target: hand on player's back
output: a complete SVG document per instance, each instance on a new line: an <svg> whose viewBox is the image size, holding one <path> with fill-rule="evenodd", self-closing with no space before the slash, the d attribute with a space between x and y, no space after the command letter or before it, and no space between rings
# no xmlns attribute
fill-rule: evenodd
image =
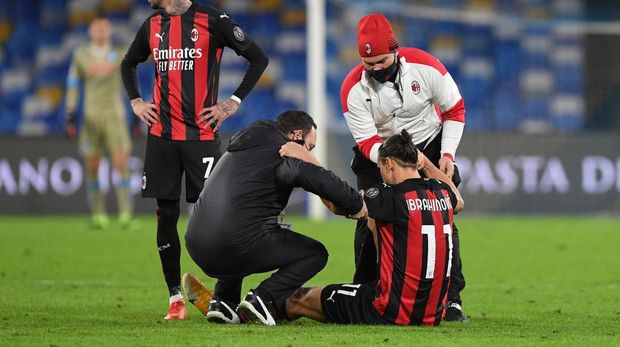
<svg viewBox="0 0 620 347"><path fill-rule="evenodd" d="M157 108L154 103L150 102L146 102L139 98L131 101L132 110L137 117L143 122L149 126L158 122L159 118L157 114Z"/></svg>
<svg viewBox="0 0 620 347"><path fill-rule="evenodd" d="M217 132L224 121L231 116L238 110L239 104L231 99L229 99L223 102L220 102L210 107L202 109L199 114L200 117L198 123L206 128L213 126L213 131Z"/></svg>

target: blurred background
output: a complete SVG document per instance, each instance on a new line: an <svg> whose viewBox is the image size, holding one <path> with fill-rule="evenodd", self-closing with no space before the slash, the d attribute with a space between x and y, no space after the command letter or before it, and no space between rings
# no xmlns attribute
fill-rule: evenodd
<svg viewBox="0 0 620 347"><path fill-rule="evenodd" d="M326 38L326 102L328 167L355 185L349 166L354 143L341 113L339 96L341 81L359 61L356 43L356 24L364 14L381 12L391 20L401 47L417 47L428 51L441 60L458 84L466 106L466 127L456 159L463 177L461 188L468 203L468 214L620 214L620 1L552 0L429 0L401 1L325 0ZM87 42L87 25L101 9L114 23L114 42L127 46L146 17L152 12L146 0L0 0L0 213L86 213L83 172L75 143L64 138L65 114L63 105L67 72L73 49ZM264 48L270 59L268 70L234 117L227 120L222 129L224 138L258 119L272 118L288 108L309 109L307 58L307 2L302 0L259 0L199 1L223 9ZM220 80L220 98L228 98L236 88L246 69L246 60L225 49ZM135 139L132 161L134 191L139 192L145 139ZM145 99L152 98L153 66L144 63L139 69L140 88ZM103 187L114 185L117 180L105 161L99 171ZM291 200L291 211L305 212L306 195L298 191ZM138 198L138 211L151 211L153 205Z"/></svg>

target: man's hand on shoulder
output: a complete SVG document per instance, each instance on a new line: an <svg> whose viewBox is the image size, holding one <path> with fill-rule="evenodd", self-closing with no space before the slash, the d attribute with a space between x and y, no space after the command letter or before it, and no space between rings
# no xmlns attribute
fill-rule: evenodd
<svg viewBox="0 0 620 347"><path fill-rule="evenodd" d="M321 165L316 158L303 146L297 143L290 141L281 146L279 153L282 158L289 157L293 158L319 166Z"/></svg>

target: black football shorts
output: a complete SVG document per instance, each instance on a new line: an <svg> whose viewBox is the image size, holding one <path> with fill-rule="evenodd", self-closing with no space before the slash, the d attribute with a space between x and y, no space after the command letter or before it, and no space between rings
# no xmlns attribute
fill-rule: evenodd
<svg viewBox="0 0 620 347"><path fill-rule="evenodd" d="M147 142L142 181L142 197L175 200L180 198L182 177L185 172L186 201L190 203L196 202L203 187L204 182L221 156L219 139L208 141L191 140L183 141L165 139L149 134Z"/></svg>
<svg viewBox="0 0 620 347"><path fill-rule="evenodd" d="M329 322L344 324L368 324L373 325L388 324L378 313L372 304L375 296L375 292L373 288L367 285L361 284L333 284L325 287L321 294L321 303L322 309Z"/></svg>

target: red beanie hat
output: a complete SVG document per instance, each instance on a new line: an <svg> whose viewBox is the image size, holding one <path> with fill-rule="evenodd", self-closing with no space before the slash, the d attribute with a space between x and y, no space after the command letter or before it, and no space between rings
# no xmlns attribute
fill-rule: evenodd
<svg viewBox="0 0 620 347"><path fill-rule="evenodd" d="M394 53L398 48L398 43L390 24L386 17L380 14L371 14L364 17L359 21L358 28L358 50L361 57L370 57L388 53Z"/></svg>

